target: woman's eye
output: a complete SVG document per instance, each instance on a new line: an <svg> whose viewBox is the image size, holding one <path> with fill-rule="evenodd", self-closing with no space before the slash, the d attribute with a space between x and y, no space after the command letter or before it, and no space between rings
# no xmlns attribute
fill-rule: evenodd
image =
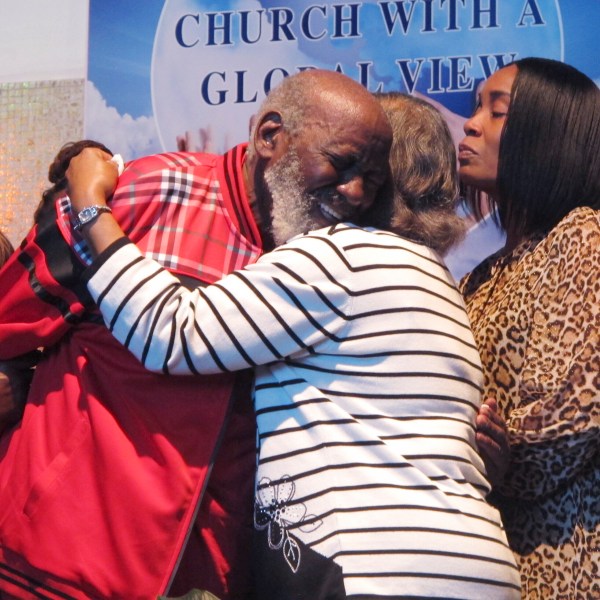
<svg viewBox="0 0 600 600"><path fill-rule="evenodd" d="M491 103L489 107L490 109L490 113L493 118L501 118L505 117L508 113L508 103L502 100L498 100Z"/></svg>

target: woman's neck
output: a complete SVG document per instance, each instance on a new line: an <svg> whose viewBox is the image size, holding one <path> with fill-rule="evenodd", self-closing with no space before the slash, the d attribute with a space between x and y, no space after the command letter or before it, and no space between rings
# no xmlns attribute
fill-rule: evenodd
<svg viewBox="0 0 600 600"><path fill-rule="evenodd" d="M514 234L507 234L505 244L503 249L505 254L513 251L519 244L522 240L522 237L518 235L513 233Z"/></svg>

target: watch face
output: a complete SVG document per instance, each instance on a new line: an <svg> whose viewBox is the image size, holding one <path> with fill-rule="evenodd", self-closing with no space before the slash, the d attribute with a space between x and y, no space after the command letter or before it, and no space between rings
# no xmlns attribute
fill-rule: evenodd
<svg viewBox="0 0 600 600"><path fill-rule="evenodd" d="M95 211L93 207L86 207L80 212L79 216L80 220L85 222L87 220L93 217L95 213Z"/></svg>
<svg viewBox="0 0 600 600"><path fill-rule="evenodd" d="M106 206L101 206L95 205L83 208L77 215L75 221L74 228L77 230L81 229L82 226L94 220L98 216L102 213L106 212L110 213L111 209Z"/></svg>

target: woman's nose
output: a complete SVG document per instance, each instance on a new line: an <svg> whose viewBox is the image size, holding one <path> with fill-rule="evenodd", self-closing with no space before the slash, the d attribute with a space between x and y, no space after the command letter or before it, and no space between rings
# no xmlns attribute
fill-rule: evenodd
<svg viewBox="0 0 600 600"><path fill-rule="evenodd" d="M477 135L480 133L480 129L479 124L477 119L477 115L473 115L465 121L464 126L463 124L463 129L466 135Z"/></svg>

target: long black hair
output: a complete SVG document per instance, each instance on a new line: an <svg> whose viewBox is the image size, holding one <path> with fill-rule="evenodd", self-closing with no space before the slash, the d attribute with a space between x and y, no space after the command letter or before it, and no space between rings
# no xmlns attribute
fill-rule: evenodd
<svg viewBox="0 0 600 600"><path fill-rule="evenodd" d="M515 62L517 73L512 87L510 105L500 144L497 181L498 196L491 199L491 204L497 208L500 224L509 237L518 241L535 233L548 231L573 209L580 206L600 207L600 90L592 80L573 67L558 61L539 58L525 58ZM471 199L471 205L481 200Z"/></svg>

